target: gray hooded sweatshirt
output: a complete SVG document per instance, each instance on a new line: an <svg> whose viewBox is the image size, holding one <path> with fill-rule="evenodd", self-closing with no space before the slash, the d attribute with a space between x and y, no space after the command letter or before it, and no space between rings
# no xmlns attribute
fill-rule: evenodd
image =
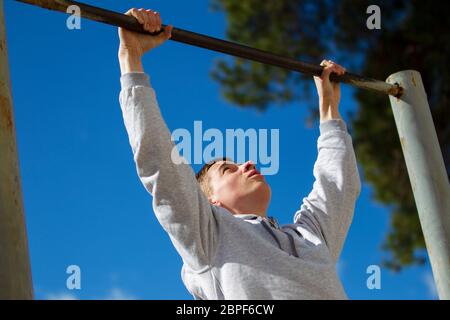
<svg viewBox="0 0 450 320"><path fill-rule="evenodd" d="M234 215L225 209L212 205L201 190L190 165L173 163L171 156L174 145L169 131L161 115L154 91L146 73L133 72L122 75L121 82L120 103L139 178L148 192L153 196L152 207L159 222L168 235L183 261L181 276L188 291L197 299L348 299L336 271L336 265L353 217L355 202L360 192L360 180L351 139L344 121L340 119L329 120L320 124L320 135L317 142L318 155L313 172L315 179L311 193L299 203L299 209L293 215L293 223L281 226L251 213Z"/></svg>

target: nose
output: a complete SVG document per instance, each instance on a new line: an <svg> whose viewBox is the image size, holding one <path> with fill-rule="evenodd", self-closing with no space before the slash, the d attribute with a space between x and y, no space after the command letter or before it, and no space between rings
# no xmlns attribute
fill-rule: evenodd
<svg viewBox="0 0 450 320"><path fill-rule="evenodd" d="M243 173L247 172L248 171L256 168L256 167L253 161L250 160L244 163L240 166Z"/></svg>

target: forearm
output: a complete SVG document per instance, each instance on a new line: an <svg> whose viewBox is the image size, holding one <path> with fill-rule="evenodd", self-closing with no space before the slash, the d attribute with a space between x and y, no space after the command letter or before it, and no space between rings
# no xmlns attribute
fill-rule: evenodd
<svg viewBox="0 0 450 320"><path fill-rule="evenodd" d="M132 72L144 72L142 64L142 58L141 54L129 51L130 50L122 50L120 49L118 53L119 63L120 65L121 75Z"/></svg>
<svg viewBox="0 0 450 320"><path fill-rule="evenodd" d="M334 103L330 101L331 100L325 98L319 97L320 122L321 123L325 122L329 120L337 119L341 119L341 117L338 108L338 103Z"/></svg>

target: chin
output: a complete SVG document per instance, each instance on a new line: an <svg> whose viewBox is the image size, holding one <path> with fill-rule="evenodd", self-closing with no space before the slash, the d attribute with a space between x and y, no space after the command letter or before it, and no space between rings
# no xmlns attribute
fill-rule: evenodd
<svg viewBox="0 0 450 320"><path fill-rule="evenodd" d="M259 201L270 201L271 197L271 189L269 185L264 181L258 185L257 190L255 190L257 194Z"/></svg>

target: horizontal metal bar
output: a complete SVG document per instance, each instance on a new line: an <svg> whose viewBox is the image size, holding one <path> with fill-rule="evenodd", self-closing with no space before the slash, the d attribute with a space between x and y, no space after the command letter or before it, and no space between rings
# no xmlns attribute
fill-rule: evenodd
<svg viewBox="0 0 450 320"><path fill-rule="evenodd" d="M324 67L303 62L287 57L277 55L267 51L261 50L240 44L173 27L171 40L199 47L224 53L238 57L288 69L294 71L313 76L320 76ZM135 18L127 15L85 4L76 1L64 0L15 0L17 1L37 6L51 10L58 11L66 13L69 6L74 5L79 6L82 17L107 24L125 28L129 30L147 34L156 35L163 31L166 25L162 25L162 30L157 33L148 33ZM352 73L347 72L343 75L332 74L330 77L331 81L346 83L362 89L370 90L390 95L397 97L401 97L402 89L398 84L391 84L378 80L369 78Z"/></svg>

